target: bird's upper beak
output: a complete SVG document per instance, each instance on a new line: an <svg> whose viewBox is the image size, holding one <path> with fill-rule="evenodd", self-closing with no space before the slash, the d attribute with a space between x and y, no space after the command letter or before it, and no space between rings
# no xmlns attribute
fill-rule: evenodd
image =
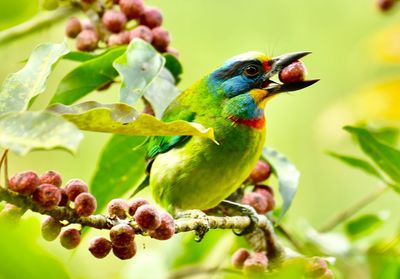
<svg viewBox="0 0 400 279"><path fill-rule="evenodd" d="M307 87L319 81L319 79L308 80L290 83L282 84L268 80L273 76L277 74L284 68L294 62L311 53L312 52L305 51L303 52L296 52L283 55L273 58L270 62L271 67L269 71L265 73L263 78L265 86L264 89L268 91L268 95L273 95L279 93L299 90Z"/></svg>

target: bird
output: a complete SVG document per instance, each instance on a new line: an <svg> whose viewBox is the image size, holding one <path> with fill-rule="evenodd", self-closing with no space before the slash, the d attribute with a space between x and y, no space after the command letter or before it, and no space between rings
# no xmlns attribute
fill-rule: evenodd
<svg viewBox="0 0 400 279"><path fill-rule="evenodd" d="M306 80L288 84L283 84L270 79L285 67L305 56L311 52L295 52L273 58L261 52L251 51L236 56L228 60L221 66L214 71L200 79L181 93L166 109L161 119L165 122L180 120L195 122L214 129L216 142L207 138L192 136L159 136L151 137L148 142L146 158L148 162L147 177L137 189L135 194L145 186L150 186L154 200L170 212L175 212L181 210L203 210L214 208L240 187L259 159L265 142L266 132L266 121L264 113L264 109L269 100L281 93L302 89L313 84L319 80Z"/></svg>

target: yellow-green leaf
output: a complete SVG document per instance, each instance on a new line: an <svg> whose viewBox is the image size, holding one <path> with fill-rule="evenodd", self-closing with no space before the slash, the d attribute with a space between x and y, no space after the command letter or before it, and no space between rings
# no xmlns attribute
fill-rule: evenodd
<svg viewBox="0 0 400 279"><path fill-rule="evenodd" d="M126 104L121 103L113 104L102 104L92 101L87 102L71 106L67 106L59 104L53 105L47 110L60 114L66 119L73 123L82 130L119 134L143 136L161 136L184 135L207 137L214 140L214 132L212 128L206 128L199 124L180 120L169 122L163 122L152 116L147 114L140 114L132 107Z"/></svg>
<svg viewBox="0 0 400 279"><path fill-rule="evenodd" d="M17 112L26 110L31 99L45 90L46 81L51 72L53 65L64 55L69 51L65 43L59 44L50 44L48 43L39 45L33 52L25 66L19 71L9 76L3 84L0 90L0 114L10 112Z"/></svg>
<svg viewBox="0 0 400 279"><path fill-rule="evenodd" d="M80 130L75 127L75 126L58 115L48 112L12 112L0 116L0 145L1 147L12 151L19 155L24 155L33 150L43 149L47 150L59 148L68 150L75 153L83 136Z"/></svg>

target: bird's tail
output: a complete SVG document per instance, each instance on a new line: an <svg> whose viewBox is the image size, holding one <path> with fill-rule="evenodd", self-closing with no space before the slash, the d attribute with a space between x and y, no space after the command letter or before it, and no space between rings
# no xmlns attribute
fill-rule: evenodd
<svg viewBox="0 0 400 279"><path fill-rule="evenodd" d="M146 175L146 176L142 182L138 185L134 191L130 196L130 198L134 196L138 193L145 188L149 186L149 175Z"/></svg>

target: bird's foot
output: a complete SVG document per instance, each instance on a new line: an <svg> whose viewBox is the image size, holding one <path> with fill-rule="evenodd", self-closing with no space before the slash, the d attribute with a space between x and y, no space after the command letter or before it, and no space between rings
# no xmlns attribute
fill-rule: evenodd
<svg viewBox="0 0 400 279"><path fill-rule="evenodd" d="M240 232L233 231L234 235L241 236L246 235L253 232L257 227L257 225L259 221L258 215L254 208L250 206L242 204L227 200L225 200L221 202L219 206L230 209L241 214L242 215L249 217L250 221L250 222L249 226L244 229Z"/></svg>
<svg viewBox="0 0 400 279"><path fill-rule="evenodd" d="M196 223L195 234L196 235L195 240L196 242L200 242L204 237L206 233L210 230L210 227L208 217L203 211L199 210L188 210L186 211L178 212L176 215L177 218L191 218L196 219Z"/></svg>

